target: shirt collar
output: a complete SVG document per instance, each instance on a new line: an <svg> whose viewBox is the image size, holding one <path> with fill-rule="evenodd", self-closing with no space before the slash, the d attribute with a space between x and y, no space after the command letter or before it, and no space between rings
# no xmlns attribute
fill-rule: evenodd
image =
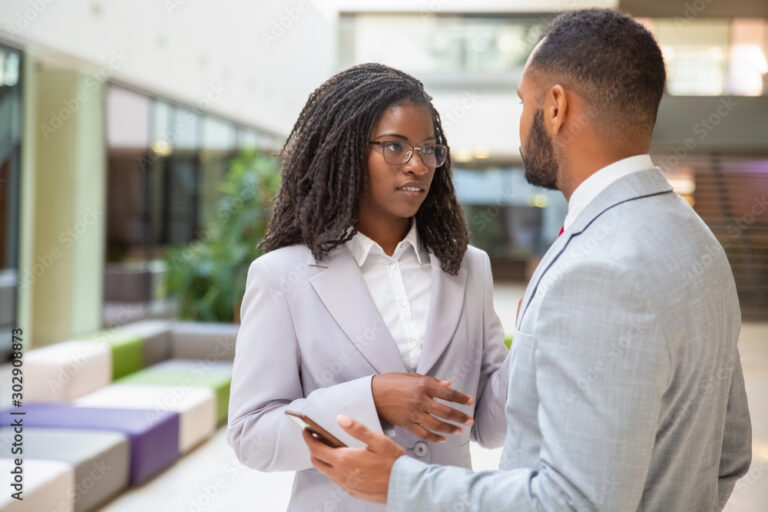
<svg viewBox="0 0 768 512"><path fill-rule="evenodd" d="M386 255L378 243L362 233L359 230L346 244L358 265L362 267L370 254L371 250L375 250L381 254ZM405 253L409 246L413 248L415 254L418 262L422 265L429 256L421 243L416 225L416 219L412 218L410 229L402 241L401 241L393 254L392 258L399 259Z"/></svg>
<svg viewBox="0 0 768 512"><path fill-rule="evenodd" d="M640 154L619 160L595 172L580 184L573 192L568 203L568 212L563 225L566 230L570 227L579 215L597 195L614 182L619 179L629 174L636 172L653 168L654 164L648 154Z"/></svg>

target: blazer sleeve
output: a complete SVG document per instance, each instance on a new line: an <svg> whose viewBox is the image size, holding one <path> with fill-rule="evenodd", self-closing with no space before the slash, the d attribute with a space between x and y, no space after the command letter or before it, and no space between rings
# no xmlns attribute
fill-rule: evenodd
<svg viewBox="0 0 768 512"><path fill-rule="evenodd" d="M644 479L652 453L662 395L671 374L668 347L663 343L645 343L660 335L656 330L656 317L643 291L618 268L585 262L568 267L567 272L551 272L539 283L540 307L536 322L535 339L526 339L534 353L536 383L539 399L537 414L542 434L542 442L537 462L531 466L499 471L473 472L463 468L428 465L410 457L400 457L393 466L388 493L388 510L395 512L410 510L454 510L467 511L506 510L524 511L557 510L586 510L636 511L640 503Z"/></svg>
<svg viewBox="0 0 768 512"><path fill-rule="evenodd" d="M335 421L336 415L342 413L359 419L374 431L381 433L381 427L373 400L371 388L371 375L315 390L305 397L300 376L301 353L286 296L276 282L275 273L258 258L249 268L241 312L241 325L237 337L230 396L227 441L234 450L240 462L249 467L263 471L297 471L312 467L308 449L301 436L302 428L283 412L287 409L305 413L350 446L362 446L362 444L344 432Z"/></svg>
<svg viewBox="0 0 768 512"><path fill-rule="evenodd" d="M751 424L743 375L738 350L734 349L734 356L735 366L732 378L727 407L721 455L719 467L718 494L720 509L724 507L730 496L737 480L746 474L751 464L752 439Z"/></svg>
<svg viewBox="0 0 768 512"><path fill-rule="evenodd" d="M504 344L504 330L493 304L493 281L489 256L482 252L484 282L482 356L480 375L473 425L470 434L471 439L488 448L496 448L502 446L505 439L507 424L505 412L509 375L509 352Z"/></svg>

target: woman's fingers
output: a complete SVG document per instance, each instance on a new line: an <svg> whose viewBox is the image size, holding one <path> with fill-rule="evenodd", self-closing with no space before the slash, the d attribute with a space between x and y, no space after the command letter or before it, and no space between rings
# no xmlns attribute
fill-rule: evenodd
<svg viewBox="0 0 768 512"><path fill-rule="evenodd" d="M428 412L439 418L445 419L450 421L467 425L472 425L474 422L473 418L466 414L458 410L441 403L431 399L428 409Z"/></svg>
<svg viewBox="0 0 768 512"><path fill-rule="evenodd" d="M424 414L419 422L422 426L432 431L453 434L457 434L461 433L461 427L448 423L442 421L428 414Z"/></svg>
<svg viewBox="0 0 768 512"><path fill-rule="evenodd" d="M443 399L447 401L468 405L471 405L475 402L473 397L443 385L437 384L432 388L432 396Z"/></svg>
<svg viewBox="0 0 768 512"><path fill-rule="evenodd" d="M412 423L407 429L415 435L425 440L433 442L443 442L447 439L445 437L431 432L418 423Z"/></svg>

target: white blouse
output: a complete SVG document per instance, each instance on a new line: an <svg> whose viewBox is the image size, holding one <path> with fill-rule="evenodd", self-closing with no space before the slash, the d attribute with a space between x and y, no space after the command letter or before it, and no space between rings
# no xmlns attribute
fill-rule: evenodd
<svg viewBox="0 0 768 512"><path fill-rule="evenodd" d="M370 294L377 308L397 345L404 363L409 372L415 372L420 355L427 322L431 297L431 265L429 255L419 238L414 218L409 231L406 236L397 246L392 256L388 256L376 242L358 231L346 244L360 268Z"/></svg>

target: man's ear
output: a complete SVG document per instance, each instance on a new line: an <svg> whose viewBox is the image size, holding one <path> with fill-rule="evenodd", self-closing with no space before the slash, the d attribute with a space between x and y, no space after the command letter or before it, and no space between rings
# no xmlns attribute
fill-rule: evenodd
<svg viewBox="0 0 768 512"><path fill-rule="evenodd" d="M550 89L547 94L545 101L545 120L549 126L550 135L555 135L561 132L564 127L568 112L568 99L564 89L560 84L555 84Z"/></svg>

